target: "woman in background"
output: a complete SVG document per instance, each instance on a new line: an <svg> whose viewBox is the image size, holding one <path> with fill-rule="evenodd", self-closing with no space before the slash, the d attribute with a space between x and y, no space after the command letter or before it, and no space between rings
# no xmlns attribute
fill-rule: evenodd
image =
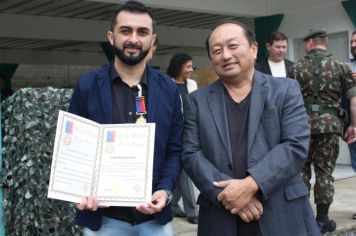
<svg viewBox="0 0 356 236"><path fill-rule="evenodd" d="M194 224L198 223L197 209L193 186L192 182L183 169L177 181L176 187L173 194L173 198L171 203L171 207L173 216L178 217L187 217L188 222ZM197 89L197 84L191 77L193 70L193 66L192 57L185 53L178 53L173 56L170 62L169 66L167 70L167 74L175 81L179 89L183 104L184 103L186 95L191 92ZM178 203L182 196L184 210L183 212Z"/></svg>

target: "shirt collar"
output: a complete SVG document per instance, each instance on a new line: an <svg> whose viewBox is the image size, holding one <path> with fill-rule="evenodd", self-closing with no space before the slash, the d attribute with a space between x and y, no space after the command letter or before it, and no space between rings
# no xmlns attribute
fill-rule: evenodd
<svg viewBox="0 0 356 236"><path fill-rule="evenodd" d="M319 48L315 48L311 50L310 53L324 52L327 52L327 50Z"/></svg>
<svg viewBox="0 0 356 236"><path fill-rule="evenodd" d="M112 82L116 79L118 79L122 80L119 75L115 68L114 63L114 61L112 61L111 64L110 74L110 78ZM147 87L148 85L147 80L148 82L147 77L147 73L148 75L147 69L148 65L146 65L143 75L140 81L141 86L142 84L146 86Z"/></svg>

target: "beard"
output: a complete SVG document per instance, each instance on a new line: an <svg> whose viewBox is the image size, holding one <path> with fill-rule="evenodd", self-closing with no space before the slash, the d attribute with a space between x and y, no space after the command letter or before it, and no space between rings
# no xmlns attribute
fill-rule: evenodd
<svg viewBox="0 0 356 236"><path fill-rule="evenodd" d="M149 49L145 50L142 50L142 48L140 46L132 44L124 44L122 49L118 48L114 43L114 50L115 54L123 63L127 65L132 66L136 65L146 58L147 55L149 51ZM135 48L140 50L140 53L137 55L136 56L132 55L127 55L124 53L124 49L126 48Z"/></svg>
<svg viewBox="0 0 356 236"><path fill-rule="evenodd" d="M351 47L351 53L353 56L355 60L356 58L356 47Z"/></svg>

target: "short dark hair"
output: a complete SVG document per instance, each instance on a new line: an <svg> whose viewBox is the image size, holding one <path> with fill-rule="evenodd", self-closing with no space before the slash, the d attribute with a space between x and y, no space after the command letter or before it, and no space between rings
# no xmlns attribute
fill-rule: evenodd
<svg viewBox="0 0 356 236"><path fill-rule="evenodd" d="M272 45L274 41L277 41L284 40L288 41L288 39L286 35L281 32L272 32L269 36L266 42L271 45Z"/></svg>
<svg viewBox="0 0 356 236"><path fill-rule="evenodd" d="M244 31L246 37L248 41L250 46L256 41L254 33L244 24L235 20L220 20L222 21L218 21L213 27L205 42L205 45L208 53L209 59L210 57L210 53L209 40L213 31L220 26L224 24L234 24L240 26Z"/></svg>
<svg viewBox="0 0 356 236"><path fill-rule="evenodd" d="M111 31L113 31L115 26L117 23L117 18L118 14L122 11L126 11L131 13L144 14L148 14L152 20L152 24L153 32L155 32L156 26L156 20L155 20L151 11L150 8L139 2L134 0L129 0L123 5L119 8L113 11L112 15L111 24Z"/></svg>
<svg viewBox="0 0 356 236"><path fill-rule="evenodd" d="M356 30L352 32L352 35L356 34Z"/></svg>
<svg viewBox="0 0 356 236"><path fill-rule="evenodd" d="M178 77L180 73L183 65L189 61L193 59L192 58L189 54L185 53L177 53L171 58L167 71L167 75L171 77L172 78L177 78L177 75Z"/></svg>

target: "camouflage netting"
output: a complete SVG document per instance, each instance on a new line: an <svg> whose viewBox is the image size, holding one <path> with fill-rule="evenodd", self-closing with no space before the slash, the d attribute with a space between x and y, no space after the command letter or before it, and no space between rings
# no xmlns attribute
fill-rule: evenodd
<svg viewBox="0 0 356 236"><path fill-rule="evenodd" d="M49 180L53 146L57 119L59 109L63 110L67 110L72 91L71 89L38 88L40 89L26 88L18 91L2 103L3 146L2 150L3 162L3 168L1 174L1 181L4 185L4 221L7 235L35 236L38 235L80 235L80 229L73 222L75 210L73 204L66 202L47 198L47 192Z"/></svg>

